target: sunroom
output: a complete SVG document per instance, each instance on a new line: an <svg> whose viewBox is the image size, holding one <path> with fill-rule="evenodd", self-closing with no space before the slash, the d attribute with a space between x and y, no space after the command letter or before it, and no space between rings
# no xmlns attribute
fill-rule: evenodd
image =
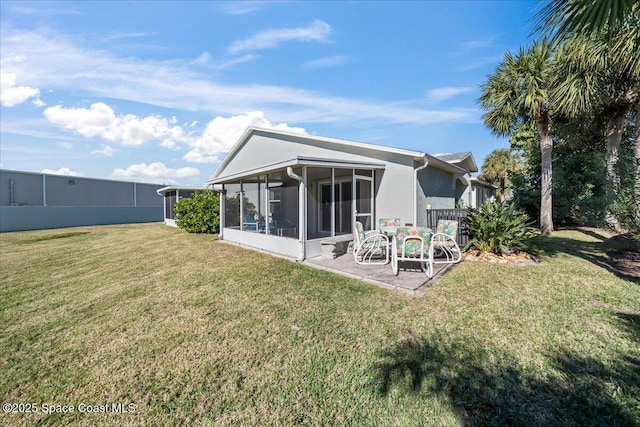
<svg viewBox="0 0 640 427"><path fill-rule="evenodd" d="M374 228L375 190L376 171L384 170L384 164L296 158L275 167L217 181L215 187L221 191L221 239L300 259L321 255L321 242L328 237L352 235L354 222L359 220L367 230Z"/></svg>

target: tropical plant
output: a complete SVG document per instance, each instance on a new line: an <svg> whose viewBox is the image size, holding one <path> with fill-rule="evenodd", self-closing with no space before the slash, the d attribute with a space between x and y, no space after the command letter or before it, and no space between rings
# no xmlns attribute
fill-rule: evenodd
<svg viewBox="0 0 640 427"><path fill-rule="evenodd" d="M219 211L220 206L219 201L219 194L216 192L204 190L194 192L191 198L180 198L175 206L175 221L178 226L188 232L193 233L208 233L210 234L219 232L219 222L220 218Z"/></svg>
<svg viewBox="0 0 640 427"><path fill-rule="evenodd" d="M625 113L625 106L620 106L620 102L627 104L626 111L630 108L628 104L635 104L635 123L640 123L640 42L640 3L636 0L550 0L534 17L536 24L534 31L545 36L552 36L552 42L559 44L576 38L584 40L596 37L600 42L582 50L583 54L576 58L586 72L587 76L594 74L589 70L594 70L601 74L602 69L609 78L612 74L622 76L621 81L629 83L627 90L620 91L620 85L612 85L611 79L605 79L608 89L615 88L616 97L609 99L610 132L608 138L608 173L611 185L618 191L617 185L619 181L615 173L619 143L621 120ZM635 215L640 217L640 126L636 126L634 157L635 161L634 180ZM580 80L585 78L578 72L576 76ZM583 94L589 94L589 90L583 90ZM580 106L572 99L574 106Z"/></svg>
<svg viewBox="0 0 640 427"><path fill-rule="evenodd" d="M609 39L613 38L613 30L629 20L638 0L551 0L534 16L535 26L534 31L548 37L551 36L553 41L559 43L565 41L576 34L599 33L603 31L608 31Z"/></svg>
<svg viewBox="0 0 640 427"><path fill-rule="evenodd" d="M511 193L511 178L514 173L518 173L521 169L521 165L518 157L509 149L498 149L493 151L486 157L482 166L482 171L480 178L499 187L499 200L504 201Z"/></svg>
<svg viewBox="0 0 640 427"><path fill-rule="evenodd" d="M552 155L553 145L550 113L548 109L550 84L551 64L553 53L551 46L546 40L534 42L528 49L521 48L515 56L507 51L503 61L483 85L479 103L486 112L483 116L484 123L497 136L508 136L518 124L528 121L534 122L540 137L541 165L540 229L542 235L549 235L553 230L552 207Z"/></svg>
<svg viewBox="0 0 640 427"><path fill-rule="evenodd" d="M574 118L584 114L603 111L607 119L606 139L607 185L612 200L620 193L620 177L616 166L619 159L624 126L628 113L638 101L638 89L640 85L640 72L632 67L626 67L612 51L603 36L594 35L589 37L576 36L561 46L555 57L555 69L551 94L554 104L559 112ZM611 211L607 216L607 221L612 228L619 229L621 225Z"/></svg>
<svg viewBox="0 0 640 427"><path fill-rule="evenodd" d="M525 242L537 234L531 229L530 219L527 214L517 208L516 203L492 201L484 204L479 209L469 209L467 216L464 220L470 235L470 239L464 249L474 248L483 252L491 252L497 254L509 253L524 246Z"/></svg>

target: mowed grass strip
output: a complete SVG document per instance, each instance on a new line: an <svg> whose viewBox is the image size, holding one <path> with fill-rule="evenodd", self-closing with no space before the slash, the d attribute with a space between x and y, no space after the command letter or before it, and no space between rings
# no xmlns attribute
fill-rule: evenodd
<svg viewBox="0 0 640 427"><path fill-rule="evenodd" d="M0 400L5 403L89 405L136 404L133 413L0 414L0 425L257 425L261 426L324 425L446 426L459 425L636 425L640 424L640 284L603 266L607 245L604 238L577 231L562 231L533 243L543 262L537 265L520 267L466 263L460 264L422 298L416 298L217 241L215 236L189 234L157 224L88 227L0 234Z"/></svg>

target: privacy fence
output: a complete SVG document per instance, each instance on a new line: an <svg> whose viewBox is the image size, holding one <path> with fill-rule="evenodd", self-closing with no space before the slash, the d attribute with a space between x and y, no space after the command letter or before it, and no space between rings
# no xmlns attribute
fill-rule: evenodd
<svg viewBox="0 0 640 427"><path fill-rule="evenodd" d="M438 220L453 220L458 221L458 228L457 241L461 248L466 245L469 239L468 231L464 221L467 215L467 209L427 209L427 226L432 228L435 232Z"/></svg>

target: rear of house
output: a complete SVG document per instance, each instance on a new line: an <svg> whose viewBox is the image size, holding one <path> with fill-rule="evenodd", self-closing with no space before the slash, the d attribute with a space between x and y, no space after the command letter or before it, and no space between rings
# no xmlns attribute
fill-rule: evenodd
<svg viewBox="0 0 640 427"><path fill-rule="evenodd" d="M377 219L386 217L399 218L403 224L423 225L427 221L426 208L455 208L458 198L469 194L471 190L457 191L458 182L465 182L470 187L470 170L425 153L356 142L287 132L249 127L208 181L208 185L221 192L221 239L301 259L321 255L321 240L331 237L351 235L356 221L362 222L366 230L377 228Z"/></svg>

